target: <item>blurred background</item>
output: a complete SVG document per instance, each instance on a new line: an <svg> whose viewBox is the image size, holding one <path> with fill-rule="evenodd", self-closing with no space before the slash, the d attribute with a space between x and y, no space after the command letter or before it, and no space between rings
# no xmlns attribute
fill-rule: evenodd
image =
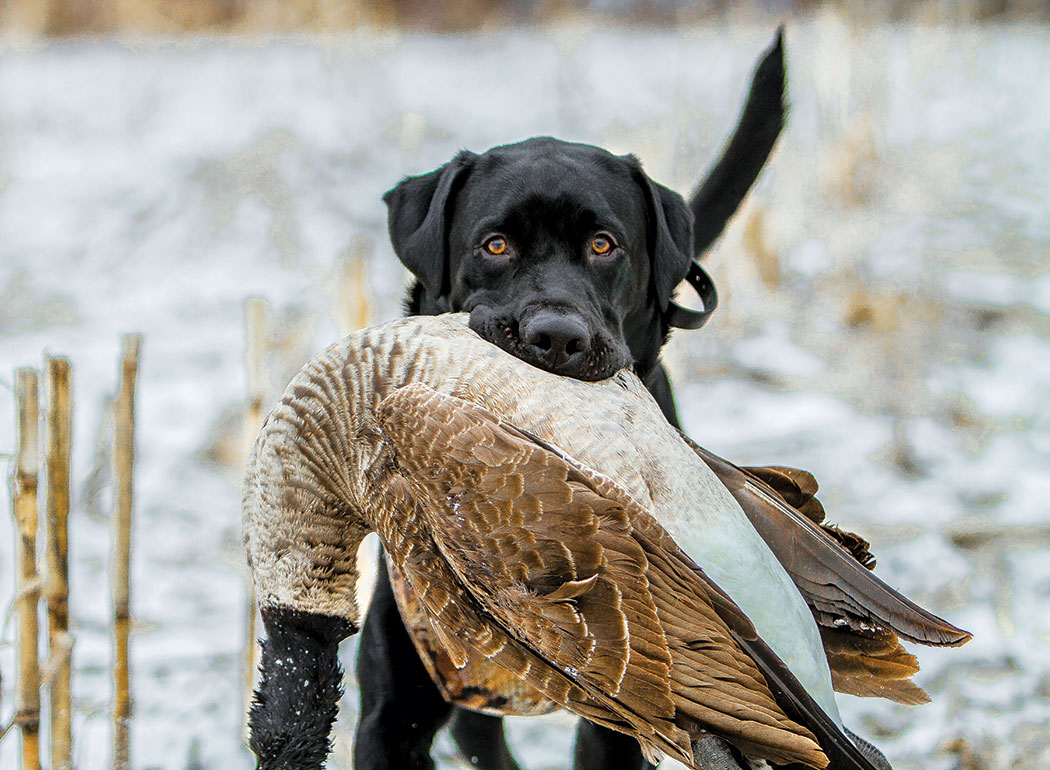
<svg viewBox="0 0 1050 770"><path fill-rule="evenodd" d="M360 321L395 318L408 280L388 245L381 194L405 175L430 171L454 155L543 133L636 154L653 178L687 194L717 157L742 105L752 68L781 22L786 24L790 114L787 129L756 188L706 262L723 294L720 310L703 332L676 333L666 354L686 426L700 443L737 462L796 465L816 473L830 518L869 537L883 579L976 635L961 650L916 649L933 703L915 708L842 696L846 722L881 747L897 770L1050 767L1050 366L1050 2L1031 0L780 2L393 0L369 4L336 0L0 0L0 455L14 452L13 369L65 354L74 365L73 502L70 535L75 764L86 769L109 764L110 657L108 579L112 499L110 399L116 388L120 333L142 332L132 583L133 768L249 768L253 763L241 740L247 593L239 530L239 477L245 445L245 298L265 297L269 399L305 359ZM511 741L528 770L569 767L572 719L563 714L511 723ZM330 767L350 768L356 706L352 640L341 651L349 672ZM0 638L0 726L14 712L14 625L7 613ZM6 495L0 509L0 607L11 605L13 529ZM17 766L13 730L0 742L0 766ZM443 769L464 766L444 737L436 749Z"/></svg>

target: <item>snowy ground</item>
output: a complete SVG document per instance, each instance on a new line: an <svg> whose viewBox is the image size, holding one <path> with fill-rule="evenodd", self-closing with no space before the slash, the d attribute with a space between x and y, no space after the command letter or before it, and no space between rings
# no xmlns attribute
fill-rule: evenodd
<svg viewBox="0 0 1050 770"><path fill-rule="evenodd" d="M719 27L670 35L568 29L440 39L361 35L320 41L80 42L4 49L0 66L0 453L13 449L12 371L49 353L72 358L76 395L72 553L77 766L96 769L108 763L108 509L105 403L115 388L120 333L143 332L133 589L134 767L249 768L240 736L244 596L236 471L222 468L224 425L244 397L242 300L256 294L271 300L283 348L274 358L275 379L336 336L343 257L357 248L369 253L376 319L395 316L404 277L385 240L381 194L404 174L430 171L461 147L476 149L537 134L551 134L640 154L653 177L686 192L713 158L735 119L751 67L772 29ZM878 29L857 33L826 19L789 27L791 126L754 196L709 261L723 291L723 309L705 332L679 335L668 354L686 423L700 442L735 460L793 464L816 471L833 518L870 536L884 578L976 635L962 650L918 650L933 704L915 709L843 697L846 720L883 748L897 769L1050 767L1050 371L1050 184L1045 155L1050 126L1050 45L1045 28ZM516 720L511 737L530 770L567 767L571 720L560 714L545 721ZM0 512L0 596L11 597L11 527L7 510ZM349 687L332 766L347 768L356 694ZM6 688L0 719L12 713L13 624L6 623L0 657ZM0 766L15 766L14 740L0 744ZM446 739L439 747L445 768L457 764Z"/></svg>

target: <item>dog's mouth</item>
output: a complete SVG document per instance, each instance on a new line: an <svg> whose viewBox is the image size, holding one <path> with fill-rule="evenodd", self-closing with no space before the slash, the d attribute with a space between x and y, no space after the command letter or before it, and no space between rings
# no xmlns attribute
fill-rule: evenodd
<svg viewBox="0 0 1050 770"><path fill-rule="evenodd" d="M550 310L542 310L526 314L520 320L506 315L490 307L479 304L470 311L469 327L487 341L525 362L558 375L585 381L596 381L605 379L631 364L631 356L625 344L617 344L607 333L591 330L580 315Z"/></svg>

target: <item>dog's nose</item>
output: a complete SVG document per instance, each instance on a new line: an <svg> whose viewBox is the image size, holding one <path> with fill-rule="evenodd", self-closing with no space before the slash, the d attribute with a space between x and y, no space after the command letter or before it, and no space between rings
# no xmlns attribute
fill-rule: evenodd
<svg viewBox="0 0 1050 770"><path fill-rule="evenodd" d="M591 346L591 334L583 321L577 317L547 310L538 312L521 325L520 338L524 344L528 346L536 357L545 362L555 371L564 366L577 357L588 352Z"/></svg>

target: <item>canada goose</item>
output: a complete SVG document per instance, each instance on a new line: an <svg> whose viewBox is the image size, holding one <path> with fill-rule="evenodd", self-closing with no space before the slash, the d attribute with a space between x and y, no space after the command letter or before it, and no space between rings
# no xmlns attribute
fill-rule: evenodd
<svg viewBox="0 0 1050 770"><path fill-rule="evenodd" d="M506 669L545 697L593 721L633 735L652 759L665 753L696 769L736 768L733 752L779 764L843 768L888 767L876 750L846 737L835 703L828 661L813 614L793 581L813 581L818 610L845 629L886 630L936 643L962 643L969 635L910 605L872 578L853 558L782 567L725 484L778 499L763 482L732 467L714 473L700 451L669 426L640 382L627 370L600 382L582 382L542 372L486 343L467 328L465 315L404 319L359 332L328 348L300 371L264 424L250 458L244 486L244 540L267 635L251 722L253 747L262 768L321 768L340 687L335 650L340 639L356 631L359 615L355 599L357 549L366 532L377 531L395 567L419 598L441 646L457 667L474 651ZM783 512L811 554L830 547L809 520Z"/></svg>
<svg viewBox="0 0 1050 770"><path fill-rule="evenodd" d="M970 640L970 635L914 604L865 570L874 570L875 560L864 538L824 522L824 509L815 495L818 484L811 474L798 469L781 467L739 468L684 438L726 486L797 586L818 624L835 691L863 697L882 697L909 706L929 702L929 695L910 679L919 669L917 659L903 648L898 637L929 646L958 646ZM436 639L425 609L412 592L411 585L385 560L394 594L414 645L429 675L447 701L481 712L502 715L541 715L558 706L522 683L517 677L470 650L468 665L457 670Z"/></svg>

